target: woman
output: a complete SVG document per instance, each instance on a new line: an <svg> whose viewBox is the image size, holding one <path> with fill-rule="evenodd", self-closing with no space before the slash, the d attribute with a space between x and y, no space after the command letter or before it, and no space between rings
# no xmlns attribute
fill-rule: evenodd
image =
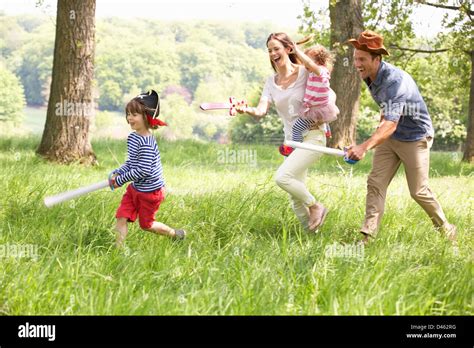
<svg viewBox="0 0 474 348"><path fill-rule="evenodd" d="M276 74L268 78L265 84L260 101L257 107L247 107L243 106L236 108L239 113L246 113L258 120L266 115L271 104L274 103L278 114L283 120L285 139L290 141L292 137L291 131L294 123L298 117L298 112L302 106L306 83L309 73L294 52L294 42L284 33L271 33L267 40L267 46L271 64ZM277 185L289 193L293 210L304 227L313 231L322 225L328 211L322 204L317 202L306 187L305 182L308 168L320 158L321 154L316 152L302 149L295 149L285 160L278 170L275 177ZM304 134L304 141L308 143L325 146L326 142L324 125L318 125Z"/></svg>

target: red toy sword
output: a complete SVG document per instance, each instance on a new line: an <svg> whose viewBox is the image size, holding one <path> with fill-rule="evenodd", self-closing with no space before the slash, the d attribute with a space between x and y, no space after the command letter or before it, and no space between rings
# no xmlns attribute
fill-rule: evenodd
<svg viewBox="0 0 474 348"><path fill-rule="evenodd" d="M234 116L236 115L236 107L239 106L247 106L247 102L244 100L237 101L237 99L233 97L229 97L229 102L224 103L203 103L200 105L200 109L204 111L212 110L227 109L229 110L229 115Z"/></svg>

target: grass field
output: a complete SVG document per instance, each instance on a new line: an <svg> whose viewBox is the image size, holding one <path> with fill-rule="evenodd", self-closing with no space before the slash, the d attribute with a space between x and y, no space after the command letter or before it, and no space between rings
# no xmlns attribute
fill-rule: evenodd
<svg viewBox="0 0 474 348"><path fill-rule="evenodd" d="M363 249L354 245L360 238L358 231L364 215L366 178L371 164L370 155L355 167L327 155L311 169L308 184L311 190L330 210L326 223L317 235L302 231L289 206L287 195L274 184L273 175L282 159L275 147L259 145L225 147L188 141L169 143L160 142L165 178L170 191L157 216L161 222L188 230L188 239L179 242L141 231L136 224L131 227L124 250L114 248L114 214L125 189L97 192L49 209L42 205L42 197L105 179L110 171L125 159L126 145L123 141L101 140L93 144L100 163L97 167L63 166L46 163L34 155L39 137L0 139L0 177L4 187L0 200L0 313L8 315L88 314L101 315L223 314L236 315L297 314L310 315L452 315L473 314L473 286L474 166L460 163L460 153L432 153L431 187L442 204L449 219L458 226L459 249L454 249L446 239L434 231L428 218L419 206L410 198L403 171L399 172L390 186L383 226L376 241ZM256 163L245 162L233 163L231 157L222 158L223 149L257 151ZM32 247L29 254L20 255L19 248Z"/></svg>

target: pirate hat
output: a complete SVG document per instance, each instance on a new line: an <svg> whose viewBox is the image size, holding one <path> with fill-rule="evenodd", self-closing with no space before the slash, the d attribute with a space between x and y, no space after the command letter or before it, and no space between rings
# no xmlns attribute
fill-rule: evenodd
<svg viewBox="0 0 474 348"><path fill-rule="evenodd" d="M155 90L149 90L148 92L144 92L138 95L135 99L142 104L152 111L153 111L153 115L149 115L154 119L159 116L160 110L160 102L158 94Z"/></svg>
<svg viewBox="0 0 474 348"><path fill-rule="evenodd" d="M153 115L146 113L146 117L151 128L155 129L161 126L167 126L167 123L158 119L160 111L160 102L158 93L154 90L150 90L140 94L134 98L136 100L147 108L151 112L153 112Z"/></svg>

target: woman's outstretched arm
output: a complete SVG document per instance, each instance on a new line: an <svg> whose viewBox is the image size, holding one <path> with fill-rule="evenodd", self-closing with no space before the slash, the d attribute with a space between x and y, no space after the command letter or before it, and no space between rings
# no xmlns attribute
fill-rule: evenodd
<svg viewBox="0 0 474 348"><path fill-rule="evenodd" d="M246 113L253 117L254 119L258 120L264 117L267 113L270 106L270 103L267 98L261 98L259 103L257 107L243 106L237 106L235 110L239 113Z"/></svg>

